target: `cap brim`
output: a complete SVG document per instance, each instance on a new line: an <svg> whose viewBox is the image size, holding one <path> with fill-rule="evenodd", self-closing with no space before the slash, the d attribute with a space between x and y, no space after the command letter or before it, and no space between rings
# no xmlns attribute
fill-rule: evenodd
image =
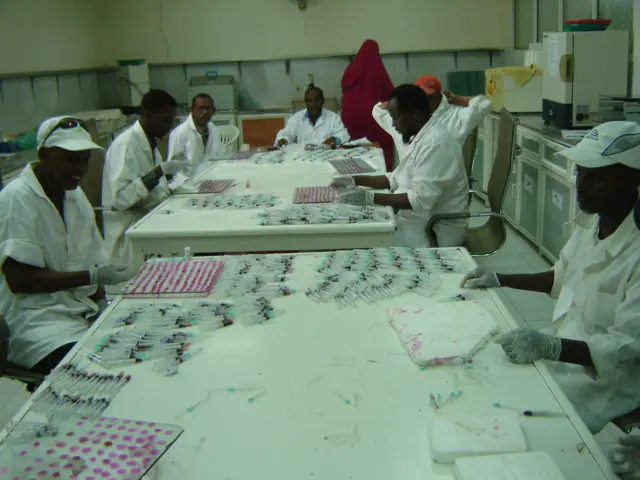
<svg viewBox="0 0 640 480"><path fill-rule="evenodd" d="M49 145L44 145L38 148L47 147L45 148L57 147L69 151L101 150L104 150L104 148L100 146L89 140L83 139L65 139L65 140Z"/></svg>
<svg viewBox="0 0 640 480"><path fill-rule="evenodd" d="M557 157L564 157L575 163L577 165L586 168L599 168L613 165L617 163L613 158L601 155L593 152L593 149L579 145L568 149L562 150L554 155Z"/></svg>

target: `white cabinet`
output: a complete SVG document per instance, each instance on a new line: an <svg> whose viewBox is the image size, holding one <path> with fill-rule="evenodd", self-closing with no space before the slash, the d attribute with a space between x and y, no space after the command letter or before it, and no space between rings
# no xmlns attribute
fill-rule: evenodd
<svg viewBox="0 0 640 480"><path fill-rule="evenodd" d="M522 155L519 162L520 169L519 174L518 205L518 227L523 234L537 244L540 231L541 175L541 167L540 162L533 161Z"/></svg>
<svg viewBox="0 0 640 480"><path fill-rule="evenodd" d="M502 209L502 213L505 218L514 228L518 228L519 194L519 175L520 165L518 157L515 157L512 162L511 168L503 200Z"/></svg>
<svg viewBox="0 0 640 480"><path fill-rule="evenodd" d="M542 178L542 217L540 249L549 259L556 261L560 252L571 235L572 231L572 222L576 212L575 189L575 184L569 181L552 171L543 169Z"/></svg>
<svg viewBox="0 0 640 480"><path fill-rule="evenodd" d="M566 147L552 141L544 139L543 145L542 160L543 166L557 173L562 177L569 178L569 174L571 169L570 164L567 158L561 155L556 156L556 154L567 148Z"/></svg>

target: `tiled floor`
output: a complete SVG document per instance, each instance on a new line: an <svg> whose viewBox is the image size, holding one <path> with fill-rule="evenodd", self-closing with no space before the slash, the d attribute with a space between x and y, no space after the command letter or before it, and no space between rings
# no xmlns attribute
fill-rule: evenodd
<svg viewBox="0 0 640 480"><path fill-rule="evenodd" d="M503 273L531 273L543 271L550 268L551 264L542 257L530 243L513 230L510 230L505 246L496 254L485 258L477 258L478 264ZM498 292L518 323L523 326L529 325L533 328L539 329L550 325L554 301L545 295L506 289ZM0 379L0 426L5 425L15 414L28 397L23 385L17 382L5 379ZM621 436L622 432L611 424L596 436L605 453L614 446L617 438ZM474 210L482 208L478 204L474 204Z"/></svg>

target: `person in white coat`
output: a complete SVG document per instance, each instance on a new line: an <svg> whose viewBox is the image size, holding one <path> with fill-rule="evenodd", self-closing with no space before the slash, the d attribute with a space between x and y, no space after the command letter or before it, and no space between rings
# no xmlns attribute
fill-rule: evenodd
<svg viewBox="0 0 640 480"><path fill-rule="evenodd" d="M193 177L202 172L206 167L208 162L218 158L225 153L225 147L222 143L220 132L211 120L216 111L213 98L204 92L193 97L190 109L190 116L170 133L169 141L168 160L185 159L191 166L188 176Z"/></svg>
<svg viewBox="0 0 640 480"><path fill-rule="evenodd" d="M339 115L324 108L325 99L323 91L319 88L312 85L305 92L305 101L306 109L296 113L287 120L285 127L276 135L275 146L282 147L288 144L311 144L316 145L323 144L334 148L349 141L350 137Z"/></svg>
<svg viewBox="0 0 640 480"><path fill-rule="evenodd" d="M111 265L95 220L94 210L79 185L88 168L91 151L99 149L80 120L68 117L57 117L46 120L40 125L37 135L39 161L26 166L19 177L7 185L0 193L0 264L2 268L0 283L0 313L10 327L9 361L46 376L56 366L87 331L89 321L107 306L103 286L120 283L134 275L127 266Z"/></svg>
<svg viewBox="0 0 640 480"><path fill-rule="evenodd" d="M497 338L510 361L521 364L547 359L549 370L592 432L598 432L610 421L637 408L640 403L640 232L635 224L633 211L640 184L640 126L632 122L609 122L590 130L577 146L559 153L577 164L577 197L581 212L576 220L577 226L552 270L543 273L524 275L503 275L479 268L468 273L462 283L468 287L507 287L545 293L557 298L550 332L541 332L528 328L511 331Z"/></svg>
<svg viewBox="0 0 640 480"><path fill-rule="evenodd" d="M152 89L143 96L141 103L141 115L139 120L115 139L107 151L102 180L102 205L104 209L104 226L106 247L114 262L126 264L131 263L132 258L130 245L125 236L125 231L143 215L170 195L166 175L174 175L189 168L188 164L184 160L173 160L163 163L163 159L157 149L157 139L167 135L174 124L177 104L174 98L164 91Z"/></svg>
<svg viewBox="0 0 640 480"><path fill-rule="evenodd" d="M341 176L333 178L331 185L345 190L338 197L340 202L356 205L373 205L392 206L396 212L396 229L393 240L393 245L415 248L430 246L425 229L429 220L434 214L468 213L468 180L465 172L460 144L444 127L432 118L427 95L416 85L401 85L392 92L389 101L389 111L396 128L408 146L405 160L389 174L376 176ZM464 242L468 228L468 219L445 220L436 224L435 231L439 246L459 246ZM389 189L392 193L375 193L372 189Z"/></svg>
<svg viewBox="0 0 640 480"><path fill-rule="evenodd" d="M429 97L432 115L434 122L439 122L463 145L469 133L479 126L484 119L491 111L492 103L485 96L481 95L473 97L459 96L449 92L443 94L441 90L441 82L434 76L424 76L416 81L416 85L422 88ZM395 129L387 108L387 102L382 102L374 106L372 114L377 123L394 139L399 161L405 157L408 145L404 143L402 136Z"/></svg>

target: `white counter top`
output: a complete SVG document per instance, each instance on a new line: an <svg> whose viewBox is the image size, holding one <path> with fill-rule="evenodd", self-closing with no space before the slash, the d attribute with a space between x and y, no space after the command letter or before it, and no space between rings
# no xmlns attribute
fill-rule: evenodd
<svg viewBox="0 0 640 480"><path fill-rule="evenodd" d="M180 366L179 374L166 378L152 371L153 362L146 362L123 369L134 377L105 412L106 416L182 425L186 431L154 469L155 480L184 479L302 479L402 480L453 479L451 467L431 464L429 431L436 414L429 406L429 393L462 389L463 395L441 408L440 412L492 412L495 401L520 409L542 409L567 412L568 418L521 418L529 450L547 451L568 480L616 479L595 440L542 364L522 366L509 363L498 345L490 343L474 357L473 366L438 366L421 370L409 358L387 320L387 310L392 307L421 305L424 299L414 293L369 305L339 309L333 304L315 304L302 293L274 300L279 315L266 324L248 327L238 324L216 331L196 346L205 350ZM92 348L105 331L101 326L105 319L136 300L117 300L64 361L86 362L83 347ZM316 254L297 255L291 285L302 291L315 283L317 277L311 272L321 257ZM471 293L493 315L503 331L517 326L497 295L489 290ZM445 299L459 293L460 274L445 273L435 299ZM264 395L248 403L254 392L221 393L223 389L251 384L265 389ZM475 264L465 251L462 270ZM359 398L356 404L347 405L339 397ZM28 402L15 418L23 417L30 407ZM205 399L200 405L188 414L187 408ZM101 368L90 363L89 368L100 372ZM579 452L577 445L587 445Z"/></svg>

